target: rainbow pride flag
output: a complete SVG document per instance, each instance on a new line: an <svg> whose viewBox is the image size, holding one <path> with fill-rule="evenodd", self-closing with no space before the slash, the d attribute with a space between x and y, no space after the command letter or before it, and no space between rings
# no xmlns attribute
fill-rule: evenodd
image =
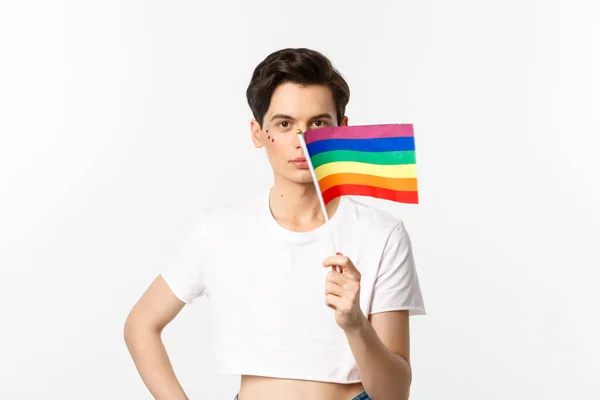
<svg viewBox="0 0 600 400"><path fill-rule="evenodd" d="M327 127L306 131L304 137L309 155L325 204L342 195L352 195L367 196L404 203L418 203L414 130L412 124L387 124L383 125L374 125Z"/></svg>

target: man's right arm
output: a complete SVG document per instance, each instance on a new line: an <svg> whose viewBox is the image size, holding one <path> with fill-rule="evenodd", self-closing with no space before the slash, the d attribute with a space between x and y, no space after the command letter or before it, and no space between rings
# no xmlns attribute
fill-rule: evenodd
<svg viewBox="0 0 600 400"><path fill-rule="evenodd" d="M162 331L167 324L172 321L186 304L175 295L160 274L148 288L129 313L124 328L124 339L137 369L144 383L155 399L174 399L189 400L176 377L165 348L161 338Z"/></svg>

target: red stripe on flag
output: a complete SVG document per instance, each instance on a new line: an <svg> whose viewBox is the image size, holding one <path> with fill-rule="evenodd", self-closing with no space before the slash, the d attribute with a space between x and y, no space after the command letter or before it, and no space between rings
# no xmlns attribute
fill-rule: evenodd
<svg viewBox="0 0 600 400"><path fill-rule="evenodd" d="M340 185L334 186L326 190L322 194L324 203L327 204L336 197L344 195L348 195L367 196L404 203L418 204L418 191L397 191L378 187L362 185L349 185Z"/></svg>

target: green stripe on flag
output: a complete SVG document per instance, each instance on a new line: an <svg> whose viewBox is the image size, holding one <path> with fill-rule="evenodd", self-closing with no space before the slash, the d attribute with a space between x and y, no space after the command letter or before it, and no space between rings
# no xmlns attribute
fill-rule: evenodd
<svg viewBox="0 0 600 400"><path fill-rule="evenodd" d="M346 161L358 162L381 165L389 165L412 164L416 164L415 151L402 151L380 152L365 152L349 150L338 150L334 151L330 151L317 154L310 159L315 169L321 165L333 162Z"/></svg>

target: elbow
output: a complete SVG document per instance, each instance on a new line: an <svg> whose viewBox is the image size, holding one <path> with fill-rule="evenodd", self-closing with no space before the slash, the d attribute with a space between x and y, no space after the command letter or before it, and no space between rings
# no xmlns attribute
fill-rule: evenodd
<svg viewBox="0 0 600 400"><path fill-rule="evenodd" d="M403 393L404 395L402 398L406 400L409 400L410 394L410 389L412 384L413 376L412 372L412 368L409 361L402 356L403 365L402 372L402 380L404 383L404 389Z"/></svg>
<svg viewBox="0 0 600 400"><path fill-rule="evenodd" d="M409 400L412 381L413 376L410 362L404 357L400 355L397 355L398 367L398 373L396 381L397 387L397 393L401 393L400 399L405 400Z"/></svg>
<svg viewBox="0 0 600 400"><path fill-rule="evenodd" d="M161 330L157 327L153 326L139 317L138 319L134 313L130 313L126 319L123 328L123 338L128 348L129 348L143 337L147 337L149 335L156 335L160 336Z"/></svg>
<svg viewBox="0 0 600 400"><path fill-rule="evenodd" d="M404 386L403 395L402 399L409 400L412 382L412 371L409 365L408 368L404 371L403 372L403 376Z"/></svg>
<svg viewBox="0 0 600 400"><path fill-rule="evenodd" d="M129 349L129 347L130 347L136 334L137 327L133 320L132 321L131 315L129 315L126 320L123 327L123 336L125 343Z"/></svg>

